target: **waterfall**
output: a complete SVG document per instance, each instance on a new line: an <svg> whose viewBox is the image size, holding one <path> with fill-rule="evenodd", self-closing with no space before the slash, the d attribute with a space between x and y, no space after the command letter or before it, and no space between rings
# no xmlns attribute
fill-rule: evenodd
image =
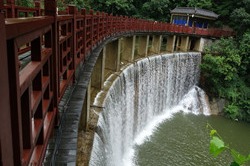
<svg viewBox="0 0 250 166"><path fill-rule="evenodd" d="M143 59L127 67L113 83L104 101L104 110L100 113L94 140L90 163L91 166L117 166L128 165L126 157L130 152L132 147L135 143L139 144L148 136L145 128L149 127L148 124L157 124L167 117L172 115L173 110L190 111L194 113L203 113L208 114L209 112L208 108L204 105L205 102L204 93L201 89L195 86L198 82L200 73L199 69L199 65L201 61L201 57L200 53L177 53L171 54L160 55Z"/></svg>

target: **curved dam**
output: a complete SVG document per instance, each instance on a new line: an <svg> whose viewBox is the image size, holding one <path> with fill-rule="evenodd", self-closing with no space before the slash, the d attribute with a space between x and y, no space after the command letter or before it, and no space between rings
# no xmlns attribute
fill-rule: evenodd
<svg viewBox="0 0 250 166"><path fill-rule="evenodd" d="M113 83L103 103L103 110L99 115L96 133L95 134L92 152L90 162L90 166L97 166L104 165L108 166L129 165L128 163L132 162L133 152L132 148L134 144L141 144L146 137L150 136L150 133L143 132L150 122L155 121L153 126L163 121L164 119L158 117L163 114L171 114L182 110L190 111L197 114L202 113L208 114L209 110L205 103L204 94L202 90L195 86L198 82L200 73L199 66L201 61L201 57L200 53L181 53L167 54L150 57L136 62L125 69ZM178 105L178 109L172 109Z"/></svg>

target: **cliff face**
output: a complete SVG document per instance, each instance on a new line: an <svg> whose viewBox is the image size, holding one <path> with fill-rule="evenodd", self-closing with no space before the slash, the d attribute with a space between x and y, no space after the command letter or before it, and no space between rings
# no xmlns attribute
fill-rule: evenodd
<svg viewBox="0 0 250 166"><path fill-rule="evenodd" d="M209 101L210 105L211 114L214 115L222 114L223 112L223 108L224 108L226 104L226 100L225 99L213 98L211 98L213 99Z"/></svg>

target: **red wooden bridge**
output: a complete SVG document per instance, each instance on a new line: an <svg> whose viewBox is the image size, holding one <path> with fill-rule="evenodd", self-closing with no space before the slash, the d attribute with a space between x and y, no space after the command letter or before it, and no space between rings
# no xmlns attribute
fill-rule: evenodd
<svg viewBox="0 0 250 166"><path fill-rule="evenodd" d="M45 9L40 9L39 3L36 3L35 8L16 7L13 0L7 0L6 4L0 3L0 32L1 36L0 47L0 75L1 81L0 92L1 96L0 105L1 109L0 114L0 134L1 138L0 143L0 165L41 165L43 160L50 135L54 127L58 120L58 105L68 86L74 83L76 69L90 56L92 50L106 39L113 36L129 33L144 32L150 33L155 32L161 33L180 34L210 37L215 37L230 36L234 33L220 29L210 29L194 28L186 26L182 26L166 23L150 21L123 16L114 16L110 14L84 10L79 11L73 6L69 6L68 12L63 15L58 15L56 8L56 0L45 0ZM21 60L24 55L30 56L30 61L25 63ZM35 17L16 18L20 16L29 16L31 15Z"/></svg>

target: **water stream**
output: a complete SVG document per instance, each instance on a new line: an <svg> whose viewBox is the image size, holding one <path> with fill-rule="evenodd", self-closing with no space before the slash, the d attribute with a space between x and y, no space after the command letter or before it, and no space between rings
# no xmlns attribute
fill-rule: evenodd
<svg viewBox="0 0 250 166"><path fill-rule="evenodd" d="M167 54L146 58L135 63L126 68L119 77L113 83L104 102L104 108L99 117L97 129L94 140L89 166L125 166L140 165L145 166L143 158L140 161L141 155L140 146L144 143L151 139L153 131L154 133L160 124L164 124L166 120L175 117L174 115L179 112L190 113L197 115L201 114L204 115L209 115L209 108L206 102L204 93L197 85L199 78L199 65L201 61L201 55L198 53L178 53L174 54Z"/></svg>

